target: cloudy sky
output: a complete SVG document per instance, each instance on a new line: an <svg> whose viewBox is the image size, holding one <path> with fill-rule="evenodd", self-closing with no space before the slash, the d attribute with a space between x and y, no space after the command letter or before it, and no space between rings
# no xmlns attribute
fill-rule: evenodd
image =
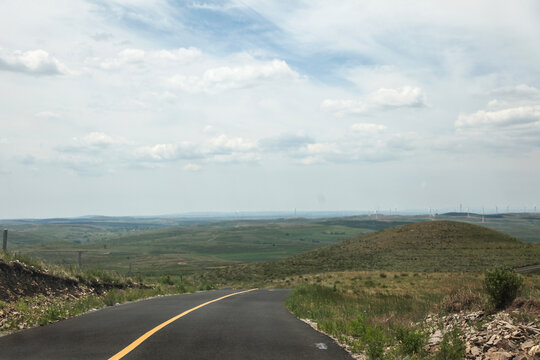
<svg viewBox="0 0 540 360"><path fill-rule="evenodd" d="M540 199L540 2L536 1L275 1L57 0L38 1L4 0L0 4L0 218L96 215L146 215L204 211L317 210L455 209L461 204L472 209L532 209Z"/></svg>

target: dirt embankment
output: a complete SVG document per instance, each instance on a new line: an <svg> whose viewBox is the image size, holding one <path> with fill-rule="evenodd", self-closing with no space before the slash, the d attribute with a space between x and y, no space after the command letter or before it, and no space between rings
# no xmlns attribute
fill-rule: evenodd
<svg viewBox="0 0 540 360"><path fill-rule="evenodd" d="M58 276L22 263L17 261L9 262L0 259L0 301L11 302L23 297L32 297L41 295L49 297L61 297L67 295L74 297L80 297L92 293L101 293L112 288L122 288L131 287L135 285L131 283L122 284L93 281L87 281L76 278Z"/></svg>
<svg viewBox="0 0 540 360"><path fill-rule="evenodd" d="M77 279L69 278L64 278L49 274L33 267L23 264L17 261L10 262L6 262L0 259L0 300L10 302L22 297L31 297L39 295L50 296L59 296L67 294L82 295L90 290L87 286L82 285Z"/></svg>

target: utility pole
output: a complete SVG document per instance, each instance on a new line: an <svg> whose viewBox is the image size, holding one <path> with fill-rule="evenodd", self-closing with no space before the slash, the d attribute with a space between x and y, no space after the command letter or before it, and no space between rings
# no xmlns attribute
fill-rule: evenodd
<svg viewBox="0 0 540 360"><path fill-rule="evenodd" d="M7 250L8 232L8 230L6 229L4 229L3 234L3 243L2 248L3 252L6 252Z"/></svg>

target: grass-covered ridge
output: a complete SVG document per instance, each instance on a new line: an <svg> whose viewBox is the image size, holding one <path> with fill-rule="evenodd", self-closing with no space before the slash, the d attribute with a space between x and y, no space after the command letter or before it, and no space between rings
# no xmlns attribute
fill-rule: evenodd
<svg viewBox="0 0 540 360"><path fill-rule="evenodd" d="M264 280L270 278L277 278L298 274L317 273L333 271L354 270L417 271L428 272L481 272L496 265L505 265L516 267L537 263L540 256L540 244L522 242L508 235L483 227L467 223L448 221L430 221L394 227L341 242L278 261L234 266L217 270L206 274L209 278L240 281L252 279Z"/></svg>

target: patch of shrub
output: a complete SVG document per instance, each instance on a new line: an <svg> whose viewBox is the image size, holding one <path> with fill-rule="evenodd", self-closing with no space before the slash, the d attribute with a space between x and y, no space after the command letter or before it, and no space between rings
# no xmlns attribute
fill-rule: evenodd
<svg viewBox="0 0 540 360"><path fill-rule="evenodd" d="M444 334L440 347L439 351L435 355L433 360L460 360L464 359L465 353L465 344L463 340L459 337L459 332L456 328L452 331L450 331Z"/></svg>
<svg viewBox="0 0 540 360"><path fill-rule="evenodd" d="M368 358L373 360L380 359L384 358L384 351L386 343L386 338L384 332L376 328L369 327L366 329L365 342L367 343L366 352Z"/></svg>
<svg viewBox="0 0 540 360"><path fill-rule="evenodd" d="M165 275L159 278L159 283L165 285L174 285L174 281L171 279L170 275Z"/></svg>
<svg viewBox="0 0 540 360"><path fill-rule="evenodd" d="M523 285L523 278L508 267L499 267L492 270L487 271L485 275L484 284L486 290L489 296L491 304L497 309L502 309L510 305L517 296L521 290Z"/></svg>
<svg viewBox="0 0 540 360"><path fill-rule="evenodd" d="M365 287L376 287L376 283L374 281L370 280L366 280L364 284L365 284Z"/></svg>
<svg viewBox="0 0 540 360"><path fill-rule="evenodd" d="M396 338L400 343L401 352L405 355L419 355L423 354L423 348L427 341L427 335L418 329L413 329L405 327L401 327L397 329L395 334Z"/></svg>
<svg viewBox="0 0 540 360"><path fill-rule="evenodd" d="M348 327L348 334L358 338L360 337L364 337L368 329L367 320L366 316L364 314L360 314L354 319L349 322Z"/></svg>
<svg viewBox="0 0 540 360"><path fill-rule="evenodd" d="M106 306L113 306L118 303L122 303L122 297L120 291L116 290L109 290L103 297L103 302L104 302Z"/></svg>

